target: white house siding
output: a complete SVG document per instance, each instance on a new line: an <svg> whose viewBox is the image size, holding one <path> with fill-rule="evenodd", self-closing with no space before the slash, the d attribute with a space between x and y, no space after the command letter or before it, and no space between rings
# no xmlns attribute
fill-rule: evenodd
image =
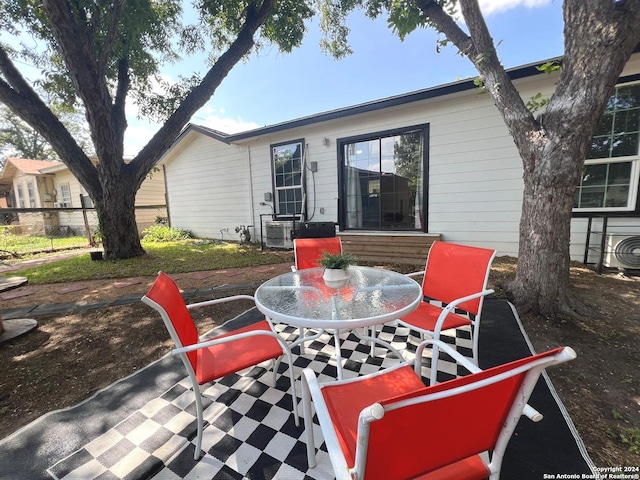
<svg viewBox="0 0 640 480"><path fill-rule="evenodd" d="M247 151L246 147L230 146L201 135L195 135L194 139L181 150L180 154L164 163L169 210L173 227L190 229L196 237L211 238L238 239L235 226L252 224Z"/></svg>
<svg viewBox="0 0 640 480"><path fill-rule="evenodd" d="M259 225L259 213L270 213L270 208L258 205L264 193L272 191L270 145L302 138L307 145L306 153L308 162L318 162L318 170L315 174L307 173L308 211L312 221L338 222L337 202L338 196L337 171L338 165L336 143L338 139L426 123L430 125L428 232L441 234L444 240L497 248L500 255L517 255L518 231L522 194L522 168L515 146L489 96L468 92L415 103L280 132L256 140L243 142L251 151L252 188L256 195L254 224ZM329 138L329 147L323 144L323 138ZM324 214L319 213L320 208L324 208Z"/></svg>
<svg viewBox="0 0 640 480"><path fill-rule="evenodd" d="M55 198L56 204L62 205L61 185L68 184L70 192L70 204L65 208L81 208L80 195L86 195L79 182L73 174L68 169L63 169L55 172L54 180ZM82 211L63 210L56 212L59 230L64 233L69 232L82 236L87 235L86 228ZM87 217L90 232L95 231L98 227L98 222L97 217L94 212L88 212Z"/></svg>
<svg viewBox="0 0 640 480"><path fill-rule="evenodd" d="M441 235L443 240L498 249L498 255L517 256L523 185L521 159L503 121L490 96L473 90L299 127L268 133L238 141L232 146L192 131L165 160L172 225L191 229L200 236L221 238L220 230L242 224L254 224L252 235L257 242L260 237L260 215L270 215L271 207L259 205L264 199L264 192L273 192L270 145L304 139L307 162L317 162L317 173L306 172L307 210L309 221L338 222L338 163L337 140L345 138L423 124L429 124L428 232ZM525 102L539 92L545 97L551 96L558 74L524 78L515 82ZM585 246L586 219L574 219L572 226L571 256L574 260L583 261ZM628 64L623 75L640 72L640 54ZM622 219L620 228L628 228L629 220ZM610 230L617 222L609 223Z"/></svg>

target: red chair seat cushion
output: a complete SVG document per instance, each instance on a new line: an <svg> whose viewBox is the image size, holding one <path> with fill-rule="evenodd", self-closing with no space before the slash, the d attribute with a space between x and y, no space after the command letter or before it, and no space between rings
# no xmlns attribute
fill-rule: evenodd
<svg viewBox="0 0 640 480"><path fill-rule="evenodd" d="M196 370L197 383L203 384L277 357L283 355L283 348L276 339L268 336L253 336L197 350ZM272 332L269 323L265 320L256 323L216 337L218 339L241 333L260 330Z"/></svg>
<svg viewBox="0 0 640 480"><path fill-rule="evenodd" d="M490 471L478 454L467 458L446 466L430 473L416 477L416 480L484 480L490 476Z"/></svg>
<svg viewBox="0 0 640 480"><path fill-rule="evenodd" d="M410 393L425 388L424 384L411 367L407 365L394 371L394 375L376 375L368 378L364 377L358 381L335 385L328 384L322 387L322 393L343 450L348 465L354 465L358 420L361 410L375 403L376 399L384 399Z"/></svg>
<svg viewBox="0 0 640 480"><path fill-rule="evenodd" d="M417 309L412 312L401 319L401 321L409 323L417 329L425 330L433 332L435 328L437 320L442 310L442 308L425 301L420 304ZM463 326L470 325L471 321L467 317L451 312L445 319L441 329L442 331Z"/></svg>

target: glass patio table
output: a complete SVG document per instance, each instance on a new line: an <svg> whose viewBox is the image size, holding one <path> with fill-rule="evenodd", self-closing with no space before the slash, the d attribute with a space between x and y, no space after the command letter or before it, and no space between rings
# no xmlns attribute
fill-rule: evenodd
<svg viewBox="0 0 640 480"><path fill-rule="evenodd" d="M371 342L373 352L373 344L378 344L388 349L400 358L401 354L387 342L367 334L368 328L388 322L404 316L417 308L422 299L422 289L415 280L399 273L387 270L360 266L352 266L348 269L351 273L348 283L344 287L336 289L328 287L323 280L324 268L311 268L283 274L267 281L258 287L254 295L257 308L271 320L288 324L292 326L318 330L314 334L302 336L291 344L292 348L319 337L326 331L334 334L338 377L342 380L342 371L339 334L340 330L351 330L363 341ZM361 335L355 329L365 327L365 334Z"/></svg>

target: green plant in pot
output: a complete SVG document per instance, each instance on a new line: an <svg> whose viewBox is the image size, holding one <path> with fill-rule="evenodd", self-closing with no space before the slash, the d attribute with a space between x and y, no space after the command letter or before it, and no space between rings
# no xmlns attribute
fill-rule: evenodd
<svg viewBox="0 0 640 480"><path fill-rule="evenodd" d="M332 254L328 252L324 252L318 263L326 268L323 274L323 278L327 286L338 289L343 287L349 281L350 273L348 268L356 259L353 255L344 253Z"/></svg>

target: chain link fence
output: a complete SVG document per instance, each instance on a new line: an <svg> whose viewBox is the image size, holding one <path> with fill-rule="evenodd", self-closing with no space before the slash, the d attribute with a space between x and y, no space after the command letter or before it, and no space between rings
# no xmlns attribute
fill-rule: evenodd
<svg viewBox="0 0 640 480"><path fill-rule="evenodd" d="M0 257L8 255L21 255L25 254L86 247L94 245L98 230L98 221L95 209L91 208L38 208L34 209L18 208L0 208ZM147 228L155 224L166 224L167 218L167 210L165 205L136 207L136 221L140 235Z"/></svg>

